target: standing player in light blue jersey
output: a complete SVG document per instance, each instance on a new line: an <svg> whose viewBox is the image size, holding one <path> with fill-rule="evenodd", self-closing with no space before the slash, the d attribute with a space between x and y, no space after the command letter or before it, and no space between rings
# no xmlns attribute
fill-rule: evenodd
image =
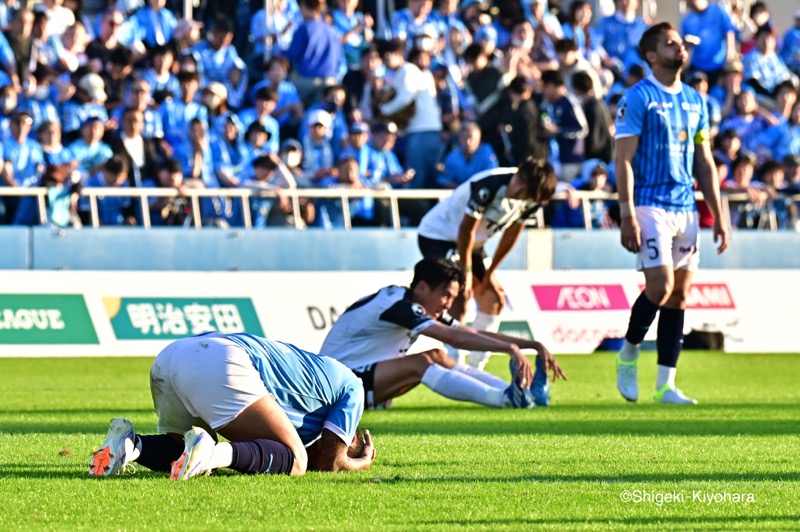
<svg viewBox="0 0 800 532"><path fill-rule="evenodd" d="M123 417L112 420L105 442L93 455L90 465L90 475L107 476L123 472L128 464L134 461L154 471L170 471L171 479L187 479L220 468L230 468L239 472L303 475L307 469L326 471L367 469L375 458L375 450L368 432L361 434L356 430L364 408L363 384L348 368L331 358L307 352L292 345L241 333L225 335L212 332L172 342L155 359L150 373L152 395L158 418L158 435L142 436L135 434L131 422ZM217 443L215 433L223 436L230 441Z"/></svg>
<svg viewBox="0 0 800 532"><path fill-rule="evenodd" d="M639 44L639 50L652 69L652 75L633 86L619 103L616 122L616 165L621 217L621 244L629 251L637 254L637 267L645 275L645 289L633 305L629 325L621 353L617 356L617 386L624 398L630 401L638 400L637 365L640 345L659 311L657 343L658 367L655 400L663 403L696 404L675 386L676 367L682 343L686 295L699 262L699 233L694 192L694 173L715 220L713 230L718 253L722 253L728 245L728 232L722 221L718 177L709 144L709 121L705 101L694 89L680 82L680 74L689 57L680 36L673 26L665 22L657 24L645 31Z"/></svg>

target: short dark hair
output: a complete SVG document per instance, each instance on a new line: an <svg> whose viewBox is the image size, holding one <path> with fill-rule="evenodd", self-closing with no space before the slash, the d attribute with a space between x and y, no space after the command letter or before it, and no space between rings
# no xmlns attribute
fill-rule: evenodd
<svg viewBox="0 0 800 532"><path fill-rule="evenodd" d="M773 159L769 159L764 162L759 170L759 175L762 177L773 172L779 171L783 171L783 165L779 162Z"/></svg>
<svg viewBox="0 0 800 532"><path fill-rule="evenodd" d="M555 44L555 49L557 53L564 53L572 51L573 52L577 52L579 48L575 40L571 39L559 39Z"/></svg>
<svg viewBox="0 0 800 532"><path fill-rule="evenodd" d="M646 53L648 52L655 51L657 47L659 38L661 34L676 29L671 23L665 21L655 24L646 30L641 37L638 47L639 55L647 62Z"/></svg>
<svg viewBox="0 0 800 532"><path fill-rule="evenodd" d="M464 51L462 55L464 60L468 62L474 62L479 57L486 54L480 44L474 43L467 47Z"/></svg>
<svg viewBox="0 0 800 532"><path fill-rule="evenodd" d="M125 160L122 156L117 154L118 155L114 155L106 161L103 167L105 171L111 173L109 174L117 175L128 172L127 162Z"/></svg>
<svg viewBox="0 0 800 532"><path fill-rule="evenodd" d="M255 100L261 100L272 101L277 102L279 96L278 92L276 88L271 86L264 86L259 89L255 94Z"/></svg>
<svg viewBox="0 0 800 532"><path fill-rule="evenodd" d="M522 76L517 76L509 83L508 90L510 92L517 95L521 95L525 93L530 87L530 86L526 78Z"/></svg>
<svg viewBox="0 0 800 532"><path fill-rule="evenodd" d="M560 71L556 70L548 70L541 73L541 81L542 85L550 84L555 86L560 87L564 85L564 78Z"/></svg>
<svg viewBox="0 0 800 532"><path fill-rule="evenodd" d="M183 174L183 170L181 164L175 159L170 157L163 160L159 167L158 171L165 171L170 174L179 173Z"/></svg>
<svg viewBox="0 0 800 532"><path fill-rule="evenodd" d="M195 71L180 71L177 76L179 83L190 81L195 81L199 82L200 78L199 73Z"/></svg>
<svg viewBox="0 0 800 532"><path fill-rule="evenodd" d="M594 89L594 85L591 76L587 73L583 71L578 71L573 75L572 80L572 85L575 91L583 93L588 93Z"/></svg>
<svg viewBox="0 0 800 532"><path fill-rule="evenodd" d="M127 47L122 46L118 46L113 49L109 55L109 62L114 65L117 65L125 67L133 65L133 53L131 49Z"/></svg>
<svg viewBox="0 0 800 532"><path fill-rule="evenodd" d="M764 26L759 27L755 33L754 37L757 39L763 36L773 36L774 38L774 33L773 33L771 28L767 25L762 25Z"/></svg>
<svg viewBox="0 0 800 532"><path fill-rule="evenodd" d="M414 276L410 288L415 288L420 282L424 282L432 289L440 286L446 283L457 282L461 291L465 281L465 275L463 270L459 265L452 261L442 258L424 258L414 266Z"/></svg>
<svg viewBox="0 0 800 532"><path fill-rule="evenodd" d="M268 155L262 155L254 159L252 164L254 168L260 168L264 169L268 171L272 171L277 170L278 166L273 158Z"/></svg>
<svg viewBox="0 0 800 532"><path fill-rule="evenodd" d="M549 200L555 192L557 181L557 177L554 168L550 163L543 159L537 159L530 157L518 167L517 172L524 178L528 191L529 197L538 203Z"/></svg>

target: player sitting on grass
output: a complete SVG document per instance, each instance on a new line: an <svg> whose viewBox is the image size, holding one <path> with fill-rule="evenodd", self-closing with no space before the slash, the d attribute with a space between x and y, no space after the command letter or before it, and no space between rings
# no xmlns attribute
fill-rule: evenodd
<svg viewBox="0 0 800 532"><path fill-rule="evenodd" d="M409 391L420 383L447 398L503 408L531 408L536 403L549 404L549 388L546 368L552 369L554 379L566 377L550 353L540 342L523 340L500 334L474 330L460 324L448 315L447 311L464 288L464 272L458 265L445 259L423 259L415 265L414 277L410 287L389 286L352 304L333 325L324 342L321 351L352 369L363 380L368 408L375 408ZM456 363L442 348L406 356L408 350L420 334L459 348L506 352L510 354L513 374L511 384L491 374L470 366ZM532 375L531 366L520 349L535 349L542 363L541 370Z"/></svg>
<svg viewBox="0 0 800 532"><path fill-rule="evenodd" d="M151 391L158 418L158 435L136 436L131 422L123 417L112 420L106 439L91 460L89 474L96 476L108 476L123 472L127 465L134 461L154 471L170 471L170 479L187 479L220 468L229 468L239 472L303 475L307 469L326 471L367 469L375 458L375 451L369 433L357 434L356 428L364 409L364 387L351 371L333 359L304 351L292 345L240 333L227 335L212 332L176 341L169 345L156 357L150 372ZM230 441L217 443L215 431Z"/></svg>

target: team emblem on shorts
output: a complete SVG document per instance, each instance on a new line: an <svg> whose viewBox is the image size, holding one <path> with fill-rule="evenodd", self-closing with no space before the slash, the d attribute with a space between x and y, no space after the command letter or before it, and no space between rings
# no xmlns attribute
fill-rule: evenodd
<svg viewBox="0 0 800 532"><path fill-rule="evenodd" d="M426 312L423 306L417 303L412 303L411 307L412 307L414 313L421 316L426 314Z"/></svg>
<svg viewBox="0 0 800 532"><path fill-rule="evenodd" d="M489 189L484 187L484 188L479 189L478 193L478 197L481 202L485 202L489 199L490 193Z"/></svg>

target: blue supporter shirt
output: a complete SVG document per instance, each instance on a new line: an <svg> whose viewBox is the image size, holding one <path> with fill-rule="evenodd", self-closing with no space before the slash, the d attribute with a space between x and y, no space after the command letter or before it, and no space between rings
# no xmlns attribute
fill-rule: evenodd
<svg viewBox="0 0 800 532"><path fill-rule="evenodd" d="M108 115L104 105L97 103L88 103L84 104L75 100L71 100L63 104L62 109L62 126L64 134L76 131L80 129L82 123L90 117L98 117L104 123L108 121Z"/></svg>
<svg viewBox="0 0 800 532"><path fill-rule="evenodd" d="M106 226L112 226L123 225L125 218L123 211L131 207L133 201L132 197L112 196L106 197L98 197L97 202L99 224ZM105 180L103 173L100 172L87 179L84 185L86 187L111 187ZM129 184L126 180L123 184L115 188L128 188Z"/></svg>
<svg viewBox="0 0 800 532"><path fill-rule="evenodd" d="M800 28L794 27L787 32L784 36L782 45L780 49L780 56L789 68L793 70L795 73L800 72Z"/></svg>
<svg viewBox="0 0 800 532"><path fill-rule="evenodd" d="M461 184L477 173L487 170L493 169L498 167L498 162L494 152L490 145L481 143L476 151L469 160L467 159L461 147L459 145L447 155L444 161L444 169L441 175L438 177L437 182L440 186L457 186Z"/></svg>
<svg viewBox="0 0 800 532"><path fill-rule="evenodd" d="M729 16L719 5L712 3L702 12L689 12L684 18L681 25L681 32L682 36L691 35L699 37L701 41L694 49L691 55L691 66L696 69L708 72L720 70L724 65L727 55L727 34L736 30Z"/></svg>
<svg viewBox="0 0 800 532"><path fill-rule="evenodd" d="M176 149L181 146L188 144L188 138L191 121L196 118L200 119L204 124L208 124L208 112L206 107L196 102L184 103L181 99L165 100L159 108L165 139L172 147Z"/></svg>
<svg viewBox="0 0 800 532"><path fill-rule="evenodd" d="M2 142L2 152L4 161L11 163L12 168L15 181L22 187L32 187L37 185L40 179L40 174L43 169L44 157L41 147L38 143L28 138L22 144L18 143L15 139L9 136Z"/></svg>
<svg viewBox="0 0 800 532"><path fill-rule="evenodd" d="M148 7L143 7L135 13L134 17L138 24L141 40L149 47L166 44L171 41L178 24L176 17L168 8L162 8L157 12Z"/></svg>
<svg viewBox="0 0 800 532"><path fill-rule="evenodd" d="M142 75L142 79L148 82L151 88L151 96L157 91L169 91L175 99L180 96L180 84L176 76L170 73L162 79L159 76L154 69L147 69Z"/></svg>
<svg viewBox="0 0 800 532"><path fill-rule="evenodd" d="M85 177L88 175L90 170L105 163L109 159L113 156L113 152L109 146L101 141L89 146L82 138L69 145L69 150L73 157L78 163L77 170Z"/></svg>
<svg viewBox="0 0 800 532"><path fill-rule="evenodd" d="M601 40L601 44L609 56L617 59L626 66L639 60L637 48L640 38L649 25L641 18L637 17L629 21L619 14L615 14L602 19L599 25L598 32Z"/></svg>
<svg viewBox="0 0 800 532"><path fill-rule="evenodd" d="M633 86L623 97L619 104L616 120L616 138L639 136L637 151L632 162L634 178L634 191L633 198L635 206L651 206L678 212L695 210L693 167L695 144L708 143L709 135L709 123L706 102L697 91L685 84L676 91L670 91L651 76Z"/></svg>
<svg viewBox="0 0 800 532"><path fill-rule="evenodd" d="M319 439L324 428L339 436L348 447L352 443L364 407L364 396L363 385L353 372L334 359L302 350L291 344L269 340L244 333L221 335L242 347L247 353L269 392L284 411L306 447Z"/></svg>
<svg viewBox="0 0 800 532"><path fill-rule="evenodd" d="M207 40L198 44L195 48L195 52L198 53L201 61L204 75L207 82L214 81L223 82L227 81L228 72L237 65L241 65L242 61L235 47L231 45L225 46L217 50L213 50Z"/></svg>
<svg viewBox="0 0 800 532"><path fill-rule="evenodd" d="M278 153L280 145L280 123L273 117L267 114L260 122L264 127L269 135L269 139L265 145L265 149L267 153ZM238 118L242 125L242 132L245 134L250 125L257 119L257 114L254 108L250 108L239 113Z"/></svg>
<svg viewBox="0 0 800 532"><path fill-rule="evenodd" d="M284 52L284 56L291 62L292 66L298 75L309 78L324 77L334 77L338 74L342 52L342 47L335 29L320 19L312 19L304 22L297 30L288 49Z"/></svg>
<svg viewBox="0 0 800 532"><path fill-rule="evenodd" d="M754 79L765 89L772 92L778 84L790 78L790 74L788 69L781 58L775 52L765 55L755 49L745 55L743 59L744 73L744 80Z"/></svg>
<svg viewBox="0 0 800 532"><path fill-rule="evenodd" d="M281 109L289 105L301 102L296 86L290 81L284 80L279 83L277 88L278 94L278 100L276 104L276 111ZM250 92L250 99L255 101L255 95L260 88L272 85L268 80L264 80L254 85ZM292 113L287 111L277 117L278 123L282 126L292 120Z"/></svg>
<svg viewBox="0 0 800 532"><path fill-rule="evenodd" d="M370 143L370 146L373 150L374 168L375 168L372 179L377 183L385 180L391 176L403 173L405 171L396 154L392 150L382 151L375 148Z"/></svg>

